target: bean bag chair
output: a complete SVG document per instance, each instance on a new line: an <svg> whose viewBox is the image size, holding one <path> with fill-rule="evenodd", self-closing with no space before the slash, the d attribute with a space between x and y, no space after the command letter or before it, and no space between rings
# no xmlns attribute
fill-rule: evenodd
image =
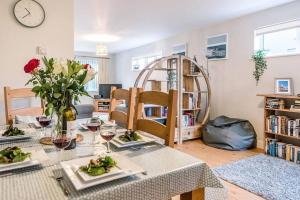
<svg viewBox="0 0 300 200"><path fill-rule="evenodd" d="M236 151L240 150L244 150L252 148L256 146L256 134L254 129L251 123L247 120L231 118L224 116L219 116L213 120L208 123L203 129L202 134L202 138L205 144L214 147L223 149Z"/></svg>

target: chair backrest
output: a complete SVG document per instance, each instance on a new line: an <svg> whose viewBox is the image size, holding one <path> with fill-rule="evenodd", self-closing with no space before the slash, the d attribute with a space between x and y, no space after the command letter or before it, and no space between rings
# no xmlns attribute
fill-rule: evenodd
<svg viewBox="0 0 300 200"><path fill-rule="evenodd" d="M12 123L15 116L18 115L29 115L34 116L41 115L43 112L43 103L41 99L41 106L39 107L30 107L17 109L13 110L12 105L13 100L15 99L19 99L30 98L35 97L35 95L31 90L31 88L26 88L12 89L9 87L4 87L4 95L5 105L6 119L6 123L8 124Z"/></svg>
<svg viewBox="0 0 300 200"><path fill-rule="evenodd" d="M165 143L167 146L174 147L174 142L175 128L177 112L177 90L169 90L169 93L166 93L158 91L144 91L140 88L138 88L137 91L136 109L136 113L134 122L135 126L135 130L140 130L154 135L165 140ZM143 109L144 104L151 104L163 106L168 108L167 118L166 125L164 125L156 121L144 118L143 119L144 107Z"/></svg>
<svg viewBox="0 0 300 200"><path fill-rule="evenodd" d="M120 124L124 126L124 128L130 129L134 129L133 128L134 108L135 106L136 88L130 88L129 90L123 89L117 89L116 87L112 87L111 92L111 99L110 106L109 119L111 120L115 120L117 124ZM122 100L126 102L127 112L122 111L120 110L116 110L117 103L121 100Z"/></svg>

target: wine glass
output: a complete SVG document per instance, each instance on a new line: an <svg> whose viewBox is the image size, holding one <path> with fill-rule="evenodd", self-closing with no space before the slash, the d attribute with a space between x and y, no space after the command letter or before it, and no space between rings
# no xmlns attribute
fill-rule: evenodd
<svg viewBox="0 0 300 200"><path fill-rule="evenodd" d="M102 125L100 128L100 134L103 139L106 140L107 144L107 151L105 152L110 153L111 153L110 145L110 141L113 139L116 134L116 126L114 125Z"/></svg>
<svg viewBox="0 0 300 200"><path fill-rule="evenodd" d="M92 118L88 120L86 124L86 126L90 131L94 133L93 140L93 142L91 143L95 144L96 142L96 132L98 132L100 128L101 124L101 121L97 118Z"/></svg>
<svg viewBox="0 0 300 200"><path fill-rule="evenodd" d="M42 134L45 138L46 134L46 127L50 125L52 121L53 120L49 117L45 116L40 116L36 117L36 119L39 123L42 128Z"/></svg>
<svg viewBox="0 0 300 200"><path fill-rule="evenodd" d="M62 131L62 133L58 133L55 131L53 131L52 134L52 143L54 144L56 148L60 150L59 162L60 161L62 161L62 157L64 149L70 145L73 138L72 135L72 133L67 131Z"/></svg>

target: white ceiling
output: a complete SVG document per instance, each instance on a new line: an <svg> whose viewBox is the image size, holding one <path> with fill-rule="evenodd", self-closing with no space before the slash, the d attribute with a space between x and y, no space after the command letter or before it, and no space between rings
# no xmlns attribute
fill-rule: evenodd
<svg viewBox="0 0 300 200"><path fill-rule="evenodd" d="M128 49L144 45L185 31L189 29L200 28L214 23L218 23L227 20L293 1L294 0L75 0L75 51L91 52L95 52L97 42L92 42L85 39L85 35L96 34L107 34L119 37L118 41L107 43L109 53L116 53Z"/></svg>

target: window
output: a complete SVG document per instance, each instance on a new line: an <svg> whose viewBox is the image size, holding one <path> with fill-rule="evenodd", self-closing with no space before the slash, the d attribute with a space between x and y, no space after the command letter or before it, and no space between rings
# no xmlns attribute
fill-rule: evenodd
<svg viewBox="0 0 300 200"><path fill-rule="evenodd" d="M87 64L91 65L91 66L97 73L99 70L99 59L97 58L81 56L76 56L76 58L75 59L82 64ZM99 79L97 74L94 79L90 81L85 85L85 89L90 92L93 91L98 91L98 87Z"/></svg>
<svg viewBox="0 0 300 200"><path fill-rule="evenodd" d="M255 50L264 50L267 56L278 56L296 54L300 54L300 20L292 21L275 25L262 28L255 30Z"/></svg>
<svg viewBox="0 0 300 200"><path fill-rule="evenodd" d="M136 57L132 57L132 70L135 71L139 71L143 69L144 67L153 61L157 59L162 57L162 53L157 53L159 54L155 54L147 56Z"/></svg>

